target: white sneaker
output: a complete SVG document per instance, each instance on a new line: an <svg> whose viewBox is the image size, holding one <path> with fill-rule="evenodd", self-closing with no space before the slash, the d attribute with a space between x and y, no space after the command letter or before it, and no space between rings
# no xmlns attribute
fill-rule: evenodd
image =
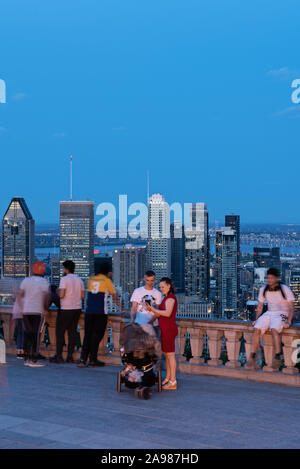
<svg viewBox="0 0 300 469"><path fill-rule="evenodd" d="M29 360L24 360L24 366L30 366L31 361Z"/></svg>
<svg viewBox="0 0 300 469"><path fill-rule="evenodd" d="M38 362L30 361L27 366L36 368L41 367L47 366L46 365L46 364Z"/></svg>

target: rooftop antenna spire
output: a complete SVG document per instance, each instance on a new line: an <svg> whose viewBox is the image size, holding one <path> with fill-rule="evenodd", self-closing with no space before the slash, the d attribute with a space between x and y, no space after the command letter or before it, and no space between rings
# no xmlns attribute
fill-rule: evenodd
<svg viewBox="0 0 300 469"><path fill-rule="evenodd" d="M147 204L149 204L150 195L148 194L150 194L149 191L149 170L147 170Z"/></svg>
<svg viewBox="0 0 300 469"><path fill-rule="evenodd" d="M72 175L73 177L72 170L72 155L70 155L70 201L72 201L72 196L73 186Z"/></svg>

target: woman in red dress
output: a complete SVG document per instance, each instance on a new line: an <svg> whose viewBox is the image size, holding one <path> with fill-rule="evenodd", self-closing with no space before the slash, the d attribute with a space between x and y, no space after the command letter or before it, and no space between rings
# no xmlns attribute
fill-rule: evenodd
<svg viewBox="0 0 300 469"><path fill-rule="evenodd" d="M160 282L160 289L164 297L158 309L157 309L150 305L147 305L147 309L155 314L155 316L159 318L159 324L161 332L161 342L162 350L166 358L166 368L167 372L165 380L163 382L163 390L173 390L177 389L176 370L175 345L175 341L178 331L176 324L177 299L174 293L175 291L173 283L171 279L167 277L163 277Z"/></svg>

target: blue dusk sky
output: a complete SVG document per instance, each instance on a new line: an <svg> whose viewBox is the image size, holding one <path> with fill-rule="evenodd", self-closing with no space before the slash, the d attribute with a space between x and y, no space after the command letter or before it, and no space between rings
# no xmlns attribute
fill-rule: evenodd
<svg viewBox="0 0 300 469"><path fill-rule="evenodd" d="M225 213L240 213L242 222L277 223L300 223L299 201L300 145L300 105L292 102L292 81L300 77L300 4L294 0L37 0L2 0L0 6L0 79L5 80L7 89L6 104L0 104L0 154L1 160L0 215L3 215L12 196L24 196L37 223L58 222L58 201L69 199L69 154L73 155L74 182L73 199L92 199L97 204L104 202L116 203L120 194L128 194L129 202L146 202L146 171L150 170L150 192L162 192L168 202L207 202L211 222L218 220L223 223Z"/></svg>

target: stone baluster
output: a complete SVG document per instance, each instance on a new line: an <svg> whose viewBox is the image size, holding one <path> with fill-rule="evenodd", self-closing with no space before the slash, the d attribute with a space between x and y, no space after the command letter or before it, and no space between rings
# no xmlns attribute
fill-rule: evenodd
<svg viewBox="0 0 300 469"><path fill-rule="evenodd" d="M294 334L290 335L282 333L282 337L284 358L285 367L282 370L284 374L292 375L300 373L295 366L299 359L297 356L299 351L298 346L300 343L300 339L299 335Z"/></svg>
<svg viewBox="0 0 300 469"><path fill-rule="evenodd" d="M82 345L83 344L84 334L84 318L85 316L83 311L79 316L77 326L75 344L75 348L74 350L73 357L76 361L77 360L80 358ZM80 347L78 348L77 336L77 332L79 332L80 340ZM67 339L65 339L66 345L67 343ZM79 325L79 329L78 327Z"/></svg>
<svg viewBox="0 0 300 469"><path fill-rule="evenodd" d="M101 341L99 345L98 354L99 359L102 361L106 362L107 360L107 349L108 335L109 331L108 330L111 323L110 318L108 321L106 330L102 340Z"/></svg>
<svg viewBox="0 0 300 469"><path fill-rule="evenodd" d="M272 363L274 355L274 350L272 334L268 332L264 334L263 339L264 356L266 364L263 368L264 373L265 372L273 372L275 371L273 367L272 368Z"/></svg>
<svg viewBox="0 0 300 469"><path fill-rule="evenodd" d="M6 346L5 342L1 337L0 340L0 365L5 364L6 364ZM1 378L0 380L0 385L2 385Z"/></svg>
<svg viewBox="0 0 300 469"><path fill-rule="evenodd" d="M48 310L45 316L45 320L48 324L48 330L50 343L46 349L45 351L45 355L48 357L54 355L56 352L56 328L57 314L57 310ZM43 349L43 353L44 355L44 350Z"/></svg>
<svg viewBox="0 0 300 469"><path fill-rule="evenodd" d="M241 343L240 340L242 336L242 331L232 330L225 330L224 333L226 341L227 354L228 356L229 361L225 363L225 366L231 368L237 368L241 366L241 364L238 360L239 356Z"/></svg>
<svg viewBox="0 0 300 469"><path fill-rule="evenodd" d="M4 313L0 316L3 321L3 326L4 338L6 343L6 347L8 347L12 346L13 342L13 338L15 323L16 322L12 320L12 315L9 313L6 314Z"/></svg>
<svg viewBox="0 0 300 469"><path fill-rule="evenodd" d="M207 363L210 366L218 366L222 364L222 360L220 360L221 346L221 340L223 336L223 331L218 329L209 329L211 328L207 329L206 333L208 337L208 343L210 359Z"/></svg>
<svg viewBox="0 0 300 469"><path fill-rule="evenodd" d="M203 352L204 337L205 331L203 328L193 327L194 328L189 328L190 337L191 349L193 357L189 360L189 364L194 365L201 365L204 363L204 359L201 356Z"/></svg>
<svg viewBox="0 0 300 469"><path fill-rule="evenodd" d="M253 334L253 327L251 330L247 331L245 331L243 335L245 340L245 349L246 357L247 361L248 361L250 357L252 344Z"/></svg>
<svg viewBox="0 0 300 469"><path fill-rule="evenodd" d="M79 326L79 332L80 336L81 348L82 348L84 338L85 328L85 316L83 312L80 316L78 324Z"/></svg>
<svg viewBox="0 0 300 469"><path fill-rule="evenodd" d="M121 361L120 354L120 338L121 330L124 325L123 318L119 315L111 315L110 317L112 332L112 337L114 349L109 358L109 363L113 365L120 365Z"/></svg>
<svg viewBox="0 0 300 469"><path fill-rule="evenodd" d="M187 331L187 327L185 326L181 326L179 323L178 325L178 334L177 338L178 344L179 354L177 358L179 363L182 363L186 362L186 358L183 356L185 349L186 337Z"/></svg>

